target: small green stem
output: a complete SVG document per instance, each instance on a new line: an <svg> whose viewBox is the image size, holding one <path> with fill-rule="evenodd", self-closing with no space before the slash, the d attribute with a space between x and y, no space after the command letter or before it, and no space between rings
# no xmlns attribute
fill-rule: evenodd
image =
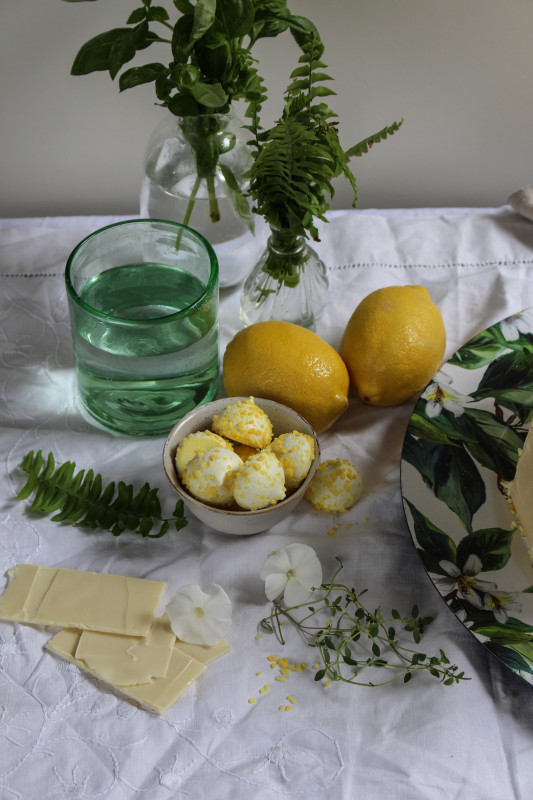
<svg viewBox="0 0 533 800"><path fill-rule="evenodd" d="M183 225L188 225L194 208L195 202L202 178L196 173L195 181L190 195L185 214L183 220Z"/></svg>
<svg viewBox="0 0 533 800"><path fill-rule="evenodd" d="M215 183L215 175L208 175L206 179L209 201L209 215L212 222L214 223L220 221L220 211L216 194Z"/></svg>
<svg viewBox="0 0 533 800"><path fill-rule="evenodd" d="M196 198L199 187L201 182L201 178L197 174L195 180L189 199L185 213L182 223L184 225L188 225L193 211ZM176 242L176 250L179 250L181 243L182 235L183 231L180 230L177 237Z"/></svg>

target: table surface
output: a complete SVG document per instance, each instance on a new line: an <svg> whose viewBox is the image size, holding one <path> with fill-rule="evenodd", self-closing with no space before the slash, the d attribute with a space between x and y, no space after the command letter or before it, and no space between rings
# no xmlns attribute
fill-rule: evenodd
<svg viewBox="0 0 533 800"><path fill-rule="evenodd" d="M173 708L160 717L136 707L102 684L43 650L51 630L0 623L0 798L48 798L218 798L274 800L281 797L414 800L529 800L533 789L533 687L502 664L466 630L438 594L417 557L401 505L400 451L414 401L387 410L353 401L336 426L319 436L323 458L347 457L360 469L365 487L361 501L342 516L319 513L305 500L287 521L257 536L235 537L218 534L190 517L186 528L155 540L83 529L32 516L16 495L25 480L17 465L29 450L53 451L57 461L75 460L79 468L95 468L106 479L159 486L163 510L171 511L175 501L161 466L163 439L121 438L91 425L76 399L63 269L68 253L85 234L110 220L106 217L1 220L0 229L0 385L1 431L0 590L8 569L23 562L167 580L166 600L183 583L220 583L233 603L232 652L211 665ZM316 248L329 269L330 301L316 331L336 348L352 309L370 290L387 285L422 284L442 310L447 330L447 358L476 333L533 303L533 224L506 207L491 209L422 209L332 213ZM422 640L425 653L443 651L472 679L448 688L424 673L412 681L371 688L313 681L313 669L290 673L286 682L275 680L269 655L312 664L316 653L289 630L284 648L270 635L257 636L257 624L270 610L258 572L267 554L293 542L305 542L315 549L329 578L341 556L347 584L367 590L370 604L407 613L415 603L435 619ZM238 329L239 287L221 292L221 350Z"/></svg>

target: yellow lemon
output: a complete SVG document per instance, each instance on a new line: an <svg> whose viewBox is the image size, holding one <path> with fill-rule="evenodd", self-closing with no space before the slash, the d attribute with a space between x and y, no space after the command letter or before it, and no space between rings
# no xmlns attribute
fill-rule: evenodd
<svg viewBox="0 0 533 800"><path fill-rule="evenodd" d="M251 396L274 400L290 407L302 415L318 433L328 429L348 406L349 375L346 366L336 350L316 334L298 325L281 321L267 321L253 324L239 331L226 347L223 360L223 376L225 390L228 396Z"/></svg>
<svg viewBox="0 0 533 800"><path fill-rule="evenodd" d="M339 350L350 374L350 391L368 403L383 406L390 406L402 403L425 387L440 365L445 351L446 337L445 327L440 310L433 302L427 289L421 286L386 287L372 292L356 307L344 331Z"/></svg>

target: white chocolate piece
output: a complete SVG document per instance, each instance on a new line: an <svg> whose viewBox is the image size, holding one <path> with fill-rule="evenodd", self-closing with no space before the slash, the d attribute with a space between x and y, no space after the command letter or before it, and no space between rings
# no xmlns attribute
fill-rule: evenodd
<svg viewBox="0 0 533 800"><path fill-rule="evenodd" d="M213 505L222 506L231 504L233 500L233 488L235 475L243 463L237 454L227 448L215 447L193 457L185 468L182 478L184 485L193 496L202 501Z"/></svg>
<svg viewBox="0 0 533 800"><path fill-rule="evenodd" d="M268 446L272 439L272 425L266 413L256 405L253 396L243 400L237 400L230 403L226 406L222 413L214 416L212 424L213 431L236 442L248 445L257 449L262 449Z"/></svg>
<svg viewBox="0 0 533 800"><path fill-rule="evenodd" d="M188 687L201 675L206 671L206 665L201 663L180 650L174 646L165 677L157 678L146 684L127 686L110 684L125 696L136 701L141 705L158 713L163 713L174 704ZM80 631L73 629L64 629L46 644L46 648L69 661L95 677L100 678L83 660L75 658L80 637Z"/></svg>
<svg viewBox="0 0 533 800"><path fill-rule="evenodd" d="M214 447L222 447L232 450L232 445L227 440L215 433L209 430L194 432L185 437L179 445L176 452L175 461L178 477L181 479L185 468L195 455L202 453Z"/></svg>
<svg viewBox="0 0 533 800"><path fill-rule="evenodd" d="M360 499L362 492L362 483L359 471L346 459L339 458L322 462L306 492L306 497L319 511L334 512L343 512L352 506Z"/></svg>
<svg viewBox="0 0 533 800"><path fill-rule="evenodd" d="M281 464L274 453L265 450L249 457L235 476L233 496L240 507L249 510L256 510L275 504L286 496L285 485L285 475Z"/></svg>
<svg viewBox="0 0 533 800"><path fill-rule="evenodd" d="M206 665L232 650L231 646L224 638L212 645L201 645L182 642L181 640L177 639L175 647L185 654Z"/></svg>
<svg viewBox="0 0 533 800"><path fill-rule="evenodd" d="M117 686L126 686L149 683L155 678L161 678L166 675L176 638L167 619L156 618L146 638L90 631L82 631L75 655L77 659L83 660L92 671L102 679Z"/></svg>
<svg viewBox="0 0 533 800"><path fill-rule="evenodd" d="M8 586L0 599L0 619L31 624L48 625L109 632L133 636L146 636L162 597L166 582L110 574L24 564L20 564L7 572L10 578Z"/></svg>
<svg viewBox="0 0 533 800"><path fill-rule="evenodd" d="M314 440L310 435L297 431L290 433L285 433L274 439L268 448L277 456L283 468L285 476L285 483L287 490L293 491L303 482L309 471L314 457Z"/></svg>

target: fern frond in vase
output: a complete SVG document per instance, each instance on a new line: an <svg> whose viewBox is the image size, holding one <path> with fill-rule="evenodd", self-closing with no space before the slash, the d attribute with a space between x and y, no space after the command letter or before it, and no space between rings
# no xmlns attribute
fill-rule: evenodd
<svg viewBox="0 0 533 800"><path fill-rule="evenodd" d="M253 134L254 161L247 175L250 182L248 195L253 199L253 211L263 216L271 227L272 235L260 260L245 282L241 299L240 316L245 324L270 319L281 319L303 325L312 329L326 302L328 285L325 265L304 239L320 241L316 220L327 222L326 215L335 192L333 180L342 175L351 185L353 192L352 208L357 206L357 183L348 163L352 156L359 156L368 151L373 143L381 141L398 130L403 121L396 122L346 151L340 145L337 117L323 99L336 93L324 83L332 80L322 59L324 47L315 30L300 45L302 52L297 67L291 74L282 115L269 131L260 130L257 118L249 128ZM291 291L300 286L299 293Z"/></svg>

